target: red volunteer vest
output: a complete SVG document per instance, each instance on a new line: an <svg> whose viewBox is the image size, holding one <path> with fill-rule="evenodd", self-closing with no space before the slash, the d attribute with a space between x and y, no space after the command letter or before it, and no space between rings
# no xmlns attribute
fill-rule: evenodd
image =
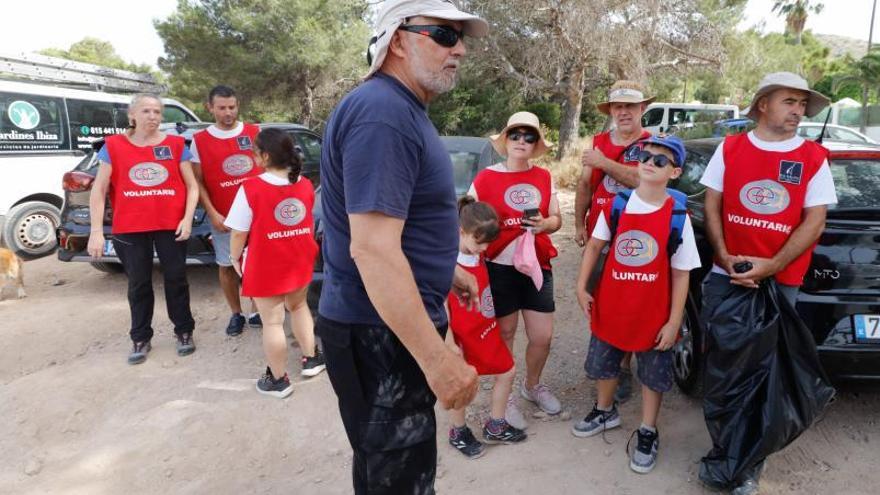
<svg viewBox="0 0 880 495"><path fill-rule="evenodd" d="M247 255L243 268L242 295L250 297L267 297L287 294L308 285L311 280L318 247L314 239L314 223L313 219L314 191L312 183L303 176L297 183L280 186L271 184L259 178L251 178L244 181L241 186L253 213L251 228L248 238Z"/></svg>
<svg viewBox="0 0 880 495"><path fill-rule="evenodd" d="M592 332L600 339L621 350L636 352L646 351L654 347L657 334L669 318L671 302L671 267L666 245L669 234L674 200L670 197L658 211L646 214L621 213L615 237L611 241L609 254L597 288L591 316ZM610 220L610 205L605 210L606 220Z"/></svg>
<svg viewBox="0 0 880 495"><path fill-rule="evenodd" d="M194 134L193 139L198 151L203 180L211 202L221 215L226 216L231 206L240 185L246 178L259 175L261 171L255 164L253 158L253 144L260 129L255 125L244 123L242 132L237 136L226 139L220 139L212 135L205 129Z"/></svg>
<svg viewBox="0 0 880 495"><path fill-rule="evenodd" d="M156 146L138 146L133 144L125 134L109 136L105 143L111 161L110 194L112 211L112 233L117 234L169 230L176 230L185 213L186 189L180 170L180 164L185 145L184 137L168 136Z"/></svg>
<svg viewBox="0 0 880 495"><path fill-rule="evenodd" d="M807 140L798 148L789 152L774 152L761 150L753 145L746 134L726 137L723 146L725 169L723 181L722 216L724 238L728 252L732 255L742 255L769 258L777 253L800 224L808 185L828 156L828 151L820 145ZM814 245L774 276L779 283L800 287L810 263Z"/></svg>
<svg viewBox="0 0 880 495"><path fill-rule="evenodd" d="M488 375L504 373L511 369L514 364L512 356L501 336L495 316L494 303L490 287L488 273L484 262L481 258L479 265L473 267L460 264L458 265L476 277L480 295L480 307L470 311L459 303L458 298L451 292L448 299L450 326L456 342L461 348L465 361L476 368L479 375Z"/></svg>
<svg viewBox="0 0 880 495"><path fill-rule="evenodd" d="M524 231L521 227L522 213L528 209L538 208L544 217L549 216L549 209L552 187L550 171L533 165L529 170L517 172L501 172L485 169L478 173L474 181L474 186L480 201L486 202L494 207L499 217L501 232L497 239L490 244L486 251L486 257L491 260L499 254ZM548 234L543 232L535 236L535 246L538 259L543 269L551 269L550 260L558 254Z"/></svg>
<svg viewBox="0 0 880 495"><path fill-rule="evenodd" d="M587 234L591 236L597 221L606 204L610 204L616 194L627 187L621 184L599 169L593 169L590 181L592 196L591 204L586 219ZM593 147L598 150L607 158L625 165L632 166L638 166L638 157L632 155L632 151L626 152L630 149L639 149L628 146L619 146L612 143L610 131L598 134L594 138ZM651 137L650 132L644 131L637 141Z"/></svg>

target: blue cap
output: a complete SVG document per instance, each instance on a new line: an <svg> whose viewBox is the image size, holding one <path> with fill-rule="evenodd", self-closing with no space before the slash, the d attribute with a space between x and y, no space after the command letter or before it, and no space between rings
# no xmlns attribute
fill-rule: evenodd
<svg viewBox="0 0 880 495"><path fill-rule="evenodd" d="M674 155L676 167L682 167L686 158L686 151L682 140L676 136L670 136L652 136L641 141L640 144L651 144L664 147L670 150Z"/></svg>

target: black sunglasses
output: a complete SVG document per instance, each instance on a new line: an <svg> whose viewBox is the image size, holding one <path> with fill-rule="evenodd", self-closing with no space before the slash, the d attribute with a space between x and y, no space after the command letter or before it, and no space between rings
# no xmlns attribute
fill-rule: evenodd
<svg viewBox="0 0 880 495"><path fill-rule="evenodd" d="M512 141L517 141L521 138L523 138L527 144L534 144L538 139L537 133L530 131L523 131L518 129L514 129L507 132L507 138Z"/></svg>
<svg viewBox="0 0 880 495"><path fill-rule="evenodd" d="M638 158L641 163L646 163L653 158L653 165L659 168L663 168L667 165L672 165L674 168L676 165L673 161L666 156L661 154L653 154L646 150L642 150L639 154Z"/></svg>
<svg viewBox="0 0 880 495"><path fill-rule="evenodd" d="M399 29L405 31L414 33L429 37L435 42L443 47L452 48L464 37L463 33L449 26L441 25L402 25Z"/></svg>

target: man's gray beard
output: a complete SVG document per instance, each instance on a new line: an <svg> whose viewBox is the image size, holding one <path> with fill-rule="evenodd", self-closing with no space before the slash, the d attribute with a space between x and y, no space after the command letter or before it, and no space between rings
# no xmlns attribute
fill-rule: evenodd
<svg viewBox="0 0 880 495"><path fill-rule="evenodd" d="M438 71L432 71L423 64L422 59L414 49L411 49L409 54L412 61L412 68L416 80L422 88L433 94L441 94L450 91L455 87L456 81L456 73L451 73L445 72L442 68Z"/></svg>

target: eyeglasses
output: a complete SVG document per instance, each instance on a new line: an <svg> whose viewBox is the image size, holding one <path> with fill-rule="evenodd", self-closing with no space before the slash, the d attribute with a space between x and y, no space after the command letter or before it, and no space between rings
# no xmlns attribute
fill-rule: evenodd
<svg viewBox="0 0 880 495"><path fill-rule="evenodd" d="M443 47L452 48L464 37L463 33L449 26L441 25L402 25L399 29L405 31L414 33L429 37L435 42Z"/></svg>
<svg viewBox="0 0 880 495"><path fill-rule="evenodd" d="M653 165L659 168L662 168L668 165L676 166L674 162L666 156L661 154L653 154L643 149L639 154L638 158L641 163L647 163L648 161L653 159Z"/></svg>
<svg viewBox="0 0 880 495"><path fill-rule="evenodd" d="M529 131L522 131L518 129L513 129L515 130L510 130L507 134L507 138L511 141L517 141L523 138L527 144L534 144L538 139L537 133Z"/></svg>

